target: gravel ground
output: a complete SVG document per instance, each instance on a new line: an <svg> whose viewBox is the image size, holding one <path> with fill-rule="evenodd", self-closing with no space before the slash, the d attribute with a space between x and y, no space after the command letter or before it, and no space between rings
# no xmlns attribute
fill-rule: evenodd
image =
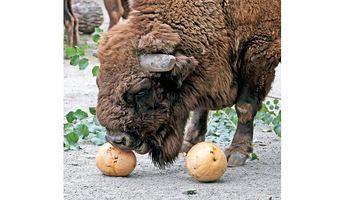
<svg viewBox="0 0 360 200"><path fill-rule="evenodd" d="M162 170L154 167L150 159L147 155L136 155L137 159L137 165L130 177L108 177L101 174L96 167L95 162L95 158L97 147L92 144L82 143L83 150L75 151L68 151L64 153L64 199L75 200L106 199L196 199L255 199L264 200L271 196L274 199L280 199L280 177L281 171L280 167L281 163L280 158L280 141L274 133L264 133L258 128L255 133L255 150L260 160L248 161L244 167L228 168L224 175L218 182L210 183L200 183L188 175L184 163L184 157L180 156L172 167ZM197 194L192 195L183 194L188 190L196 190Z"/></svg>
<svg viewBox="0 0 360 200"><path fill-rule="evenodd" d="M109 199L252 199L259 199L264 200L270 197L273 199L280 199L281 183L281 156L280 151L281 141L274 133L262 132L263 127L260 126L255 129L254 137L255 145L254 149L260 160L248 161L245 166L236 168L228 168L223 177L218 182L212 183L199 183L187 174L184 163L184 159L181 155L172 167L162 170L155 168L147 155L137 155L137 165L131 176L125 178L119 177L108 177L101 174L97 169L95 165L95 155L97 150L96 146L85 141L80 143L83 149L76 151L68 151L64 152L64 199L74 200ZM87 69L80 71L74 67L69 65L67 60L64 61L64 113L77 108L81 108L85 109L96 104L96 96L98 92L95 81L91 74L91 67L99 62L95 57L90 56L91 51L88 56L90 59L90 64ZM278 67L276 78L269 96L280 97L280 67ZM108 23L108 18L104 10L104 22L103 27L105 31ZM192 195L184 194L188 190L196 190L196 194ZM221 148L225 148L227 144L220 144ZM89 40L88 35L83 38ZM103 1L97 0L101 5Z"/></svg>

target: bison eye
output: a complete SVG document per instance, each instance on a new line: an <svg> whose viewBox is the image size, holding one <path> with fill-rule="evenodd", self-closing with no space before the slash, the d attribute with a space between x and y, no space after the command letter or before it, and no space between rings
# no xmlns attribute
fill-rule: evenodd
<svg viewBox="0 0 360 200"><path fill-rule="evenodd" d="M143 89L141 90L134 95L136 103L138 103L142 104L144 100L145 101L149 95L150 91L149 89Z"/></svg>
<svg viewBox="0 0 360 200"><path fill-rule="evenodd" d="M134 95L137 97L137 98L145 96L148 92L148 89L143 89L141 90Z"/></svg>
<svg viewBox="0 0 360 200"><path fill-rule="evenodd" d="M124 99L126 103L131 104L139 103L144 98L149 95L150 90L148 89L143 89L134 94L132 94L128 92L124 94L123 99Z"/></svg>

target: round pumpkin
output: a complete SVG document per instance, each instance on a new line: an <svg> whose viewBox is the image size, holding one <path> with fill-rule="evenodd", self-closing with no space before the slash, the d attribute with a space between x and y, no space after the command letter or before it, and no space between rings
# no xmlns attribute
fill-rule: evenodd
<svg viewBox="0 0 360 200"><path fill-rule="evenodd" d="M221 177L225 172L227 168L227 160L225 155L223 151L219 147L212 143L208 142L202 142L193 146L189 151L186 156L186 167L189 174L197 180L201 182L211 182L216 181L221 178Z"/></svg>
<svg viewBox="0 0 360 200"><path fill-rule="evenodd" d="M110 143L106 143L99 147L96 157L96 165L99 170L105 175L110 176L129 176L134 169L136 165L136 159L135 155L132 151L128 151L113 147Z"/></svg>

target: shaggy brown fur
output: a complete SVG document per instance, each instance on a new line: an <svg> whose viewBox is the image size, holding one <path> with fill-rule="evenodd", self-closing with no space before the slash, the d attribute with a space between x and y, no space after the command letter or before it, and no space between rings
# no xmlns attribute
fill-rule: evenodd
<svg viewBox="0 0 360 200"><path fill-rule="evenodd" d="M72 47L73 47L78 44L79 38L78 25L78 21L72 10L72 5L71 0L64 0L64 24L66 32L68 45Z"/></svg>
<svg viewBox="0 0 360 200"><path fill-rule="evenodd" d="M108 30L114 26L116 24L117 24L121 17L122 17L125 19L127 18L129 11L129 9L128 0L104 0L104 4L107 11L110 19L110 23L108 29Z"/></svg>
<svg viewBox="0 0 360 200"><path fill-rule="evenodd" d="M280 0L132 0L130 3L131 11L128 19L116 25L109 31L103 34L99 47L99 56L101 67L97 81L99 89L97 115L101 124L107 128L109 136L117 138L126 134L126 139L137 140L141 142L125 141L122 136L120 141L112 141L121 148L141 150L142 154L148 152L157 166L162 167L172 163L181 149L186 121L190 111L195 111L195 117L186 132L183 151L187 151L195 143L204 140L208 111L235 105L240 120L232 143L226 152L231 165L240 165L244 163L248 155L252 150L253 118L270 89L275 73L274 69L280 61ZM175 67L169 72L155 73L144 71L139 64L139 54L161 53L174 55L176 59Z"/></svg>

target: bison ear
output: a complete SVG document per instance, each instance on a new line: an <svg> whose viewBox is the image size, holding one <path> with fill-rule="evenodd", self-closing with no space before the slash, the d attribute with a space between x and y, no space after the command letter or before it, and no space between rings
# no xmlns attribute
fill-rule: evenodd
<svg viewBox="0 0 360 200"><path fill-rule="evenodd" d="M195 70L198 65L198 61L193 57L194 56L188 57L180 53L177 53L176 55L176 59L175 66L171 72L171 73L175 78L177 88L179 88L181 87L184 80Z"/></svg>
<svg viewBox="0 0 360 200"><path fill-rule="evenodd" d="M180 41L180 38L178 34L168 25L164 24L160 24L160 22L155 22L151 28L150 32L140 38L138 45L138 48L140 52L152 53L157 53L159 52L168 54L173 52L176 46Z"/></svg>

